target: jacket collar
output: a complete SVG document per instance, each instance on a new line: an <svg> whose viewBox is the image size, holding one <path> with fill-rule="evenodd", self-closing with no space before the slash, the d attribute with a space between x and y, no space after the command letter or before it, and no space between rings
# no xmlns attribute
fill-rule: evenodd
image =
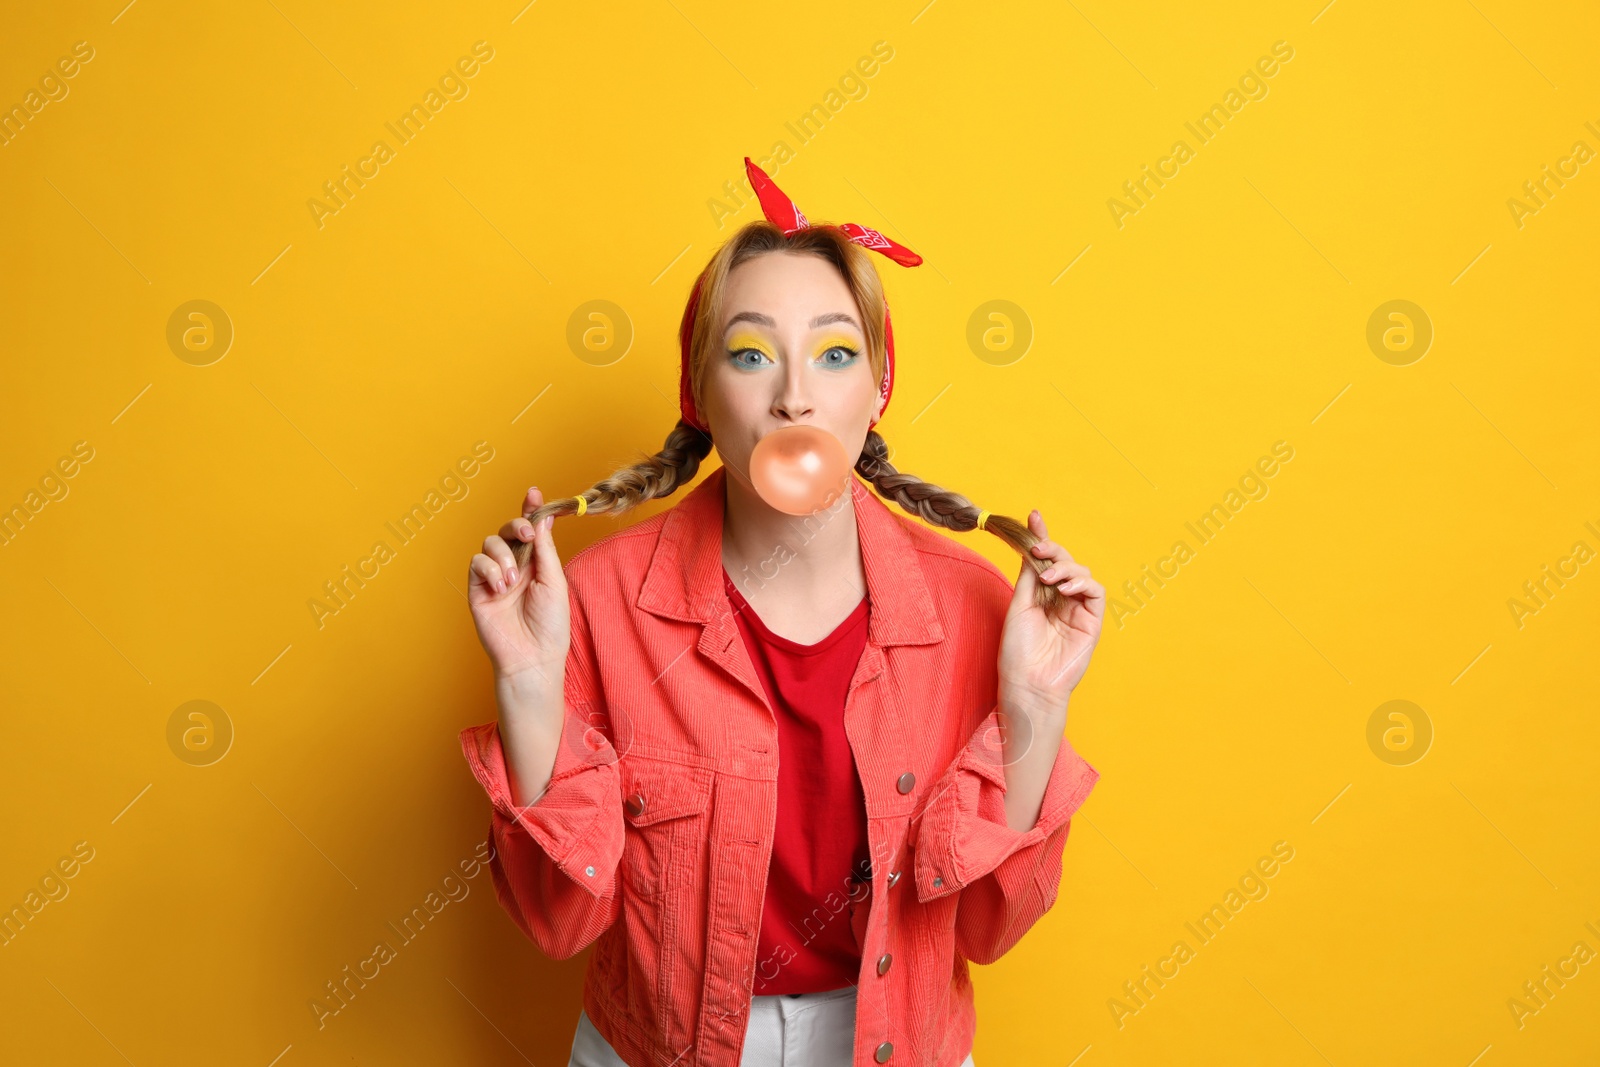
<svg viewBox="0 0 1600 1067"><path fill-rule="evenodd" d="M725 468L719 466L667 513L636 604L641 609L663 617L705 623L732 613L722 579L722 535L725 510ZM908 523L898 517L852 473L850 481L869 599L869 640L878 646L942 642L944 635Z"/></svg>

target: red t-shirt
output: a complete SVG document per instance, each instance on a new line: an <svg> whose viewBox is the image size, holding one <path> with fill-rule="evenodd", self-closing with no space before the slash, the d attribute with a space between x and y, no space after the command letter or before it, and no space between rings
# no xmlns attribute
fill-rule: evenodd
<svg viewBox="0 0 1600 1067"><path fill-rule="evenodd" d="M804 645L775 634L764 625L724 570L724 584L746 647L777 719L779 756L775 834L764 899L752 993L758 995L828 991L857 983L861 957L851 930L848 901L863 894L854 881L868 879L870 857L864 795L843 723L844 702L867 637L868 601L866 597L833 632L814 644Z"/></svg>

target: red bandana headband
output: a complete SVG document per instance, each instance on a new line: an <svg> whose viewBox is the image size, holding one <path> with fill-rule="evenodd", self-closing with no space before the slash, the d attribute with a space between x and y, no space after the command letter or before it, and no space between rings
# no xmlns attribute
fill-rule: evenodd
<svg viewBox="0 0 1600 1067"><path fill-rule="evenodd" d="M788 236L810 226L802 212L748 156L744 160L750 182L757 195L765 218ZM694 402L690 366L690 348L694 315L704 277L703 273L693 287L680 324L680 406L683 420L709 434L709 428L700 418ZM915 267L923 261L920 256L877 231L851 222L837 226L853 243L878 252L906 267ZM894 372L894 344L887 302L885 298L885 370L880 389L885 411L892 391Z"/></svg>

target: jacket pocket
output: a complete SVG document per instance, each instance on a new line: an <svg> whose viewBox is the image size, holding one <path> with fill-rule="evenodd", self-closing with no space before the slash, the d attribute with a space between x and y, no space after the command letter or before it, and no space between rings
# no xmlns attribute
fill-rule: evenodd
<svg viewBox="0 0 1600 1067"><path fill-rule="evenodd" d="M625 834L621 865L627 888L640 897L654 897L691 881L701 838L708 832L708 809L712 786L711 770L632 754L620 763Z"/></svg>

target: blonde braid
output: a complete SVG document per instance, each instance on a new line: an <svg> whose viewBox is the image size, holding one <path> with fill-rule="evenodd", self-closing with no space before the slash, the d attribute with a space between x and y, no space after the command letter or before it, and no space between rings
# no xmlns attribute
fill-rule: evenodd
<svg viewBox="0 0 1600 1067"><path fill-rule="evenodd" d="M1041 540L1025 524L1010 517L978 508L963 496L896 469L889 460L889 449L882 436L874 430L869 430L855 470L876 487L880 495L892 500L904 510L930 524L961 532L980 529L992 533L1010 546L1032 565L1036 574L1042 573L1050 563L1034 556L1029 549ZM1063 598L1055 588L1040 581L1035 599L1040 608L1050 610Z"/></svg>
<svg viewBox="0 0 1600 1067"><path fill-rule="evenodd" d="M545 503L525 517L534 525L547 516L623 513L650 500L670 495L693 479L702 461L710 452L712 441L703 433L680 418L660 451L614 473L581 494ZM518 568L526 567L534 543L517 541L510 546Z"/></svg>

